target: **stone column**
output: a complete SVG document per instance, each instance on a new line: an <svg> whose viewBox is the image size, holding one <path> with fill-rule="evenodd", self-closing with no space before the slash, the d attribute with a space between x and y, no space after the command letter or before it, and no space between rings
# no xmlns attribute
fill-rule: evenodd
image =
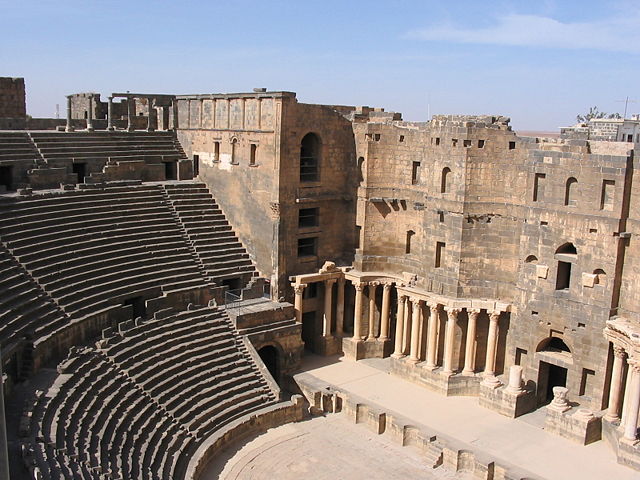
<svg viewBox="0 0 640 480"><path fill-rule="evenodd" d="M324 281L325 285L324 302L323 325L323 337L331 337L332 309L332 291L333 285L336 281L336 279L328 279Z"/></svg>
<svg viewBox="0 0 640 480"><path fill-rule="evenodd" d="M375 340L376 313L376 289L380 282L371 282L369 285L369 316L368 320L369 325L368 334L367 340L371 341Z"/></svg>
<svg viewBox="0 0 640 480"><path fill-rule="evenodd" d="M303 294L304 288L308 285L304 284L292 284L295 294L294 307L296 318L296 322L300 324L302 323L303 303Z"/></svg>
<svg viewBox="0 0 640 480"><path fill-rule="evenodd" d="M411 335L410 353L408 361L415 363L419 362L419 350L420 332L421 310L421 300L417 299L411 299L412 305L412 312Z"/></svg>
<svg viewBox="0 0 640 480"><path fill-rule="evenodd" d="M402 351L404 355L409 355L410 345L411 325L410 312L411 302L406 300L405 305L404 320L403 330Z"/></svg>
<svg viewBox="0 0 640 480"><path fill-rule="evenodd" d="M127 121L128 119L127 131L131 132L134 131L133 118L133 106L132 102L136 100L130 97L127 97Z"/></svg>
<svg viewBox="0 0 640 480"><path fill-rule="evenodd" d="M113 112L113 97L109 95L108 100L107 122L107 130L110 131L114 131L115 129L114 125Z"/></svg>
<svg viewBox="0 0 640 480"><path fill-rule="evenodd" d="M629 407L627 412L627 416L624 427L624 438L632 441L636 439L637 434L638 416L640 405L640 363L637 359L628 361L632 375L630 386Z"/></svg>
<svg viewBox="0 0 640 480"><path fill-rule="evenodd" d="M437 303L433 304L429 304L430 314L428 322L427 341L427 358L426 367L432 370L436 368L437 356L437 334L439 318L439 306Z"/></svg>
<svg viewBox="0 0 640 480"><path fill-rule="evenodd" d="M178 104L178 100L174 98L172 102L173 119L173 122L172 127L175 132L179 127L179 122L178 117L179 111ZM214 118L215 120L215 116L214 114Z"/></svg>
<svg viewBox="0 0 640 480"><path fill-rule="evenodd" d="M475 369L475 349L476 333L477 319L481 309L467 309L468 317L467 333L465 349L465 362L462 374L465 375L474 375Z"/></svg>
<svg viewBox="0 0 640 480"><path fill-rule="evenodd" d="M336 336L343 337L344 329L344 299L345 281L344 277L338 278L337 289L336 312Z"/></svg>
<svg viewBox="0 0 640 480"><path fill-rule="evenodd" d="M395 358L403 357L403 337L405 314L405 303L407 299L407 295L399 295L398 298L396 316L396 321L394 353L391 355Z"/></svg>
<svg viewBox="0 0 640 480"><path fill-rule="evenodd" d="M353 340L361 340L361 329L362 307L362 292L367 283L358 282L354 284L356 292L355 296L354 317Z"/></svg>
<svg viewBox="0 0 640 480"><path fill-rule="evenodd" d="M94 97L90 96L88 97L89 105L87 119L86 130L90 132L94 132L93 121L93 98Z"/></svg>
<svg viewBox="0 0 640 480"><path fill-rule="evenodd" d="M382 309L381 316L381 324L379 340L384 341L389 338L389 325L390 293L392 285L389 283L384 283L383 286Z"/></svg>
<svg viewBox="0 0 640 480"><path fill-rule="evenodd" d="M153 103L153 99L151 98L147 98L148 104L148 119L147 130L148 132L152 132L154 131L153 124L153 109L152 105Z"/></svg>
<svg viewBox="0 0 640 480"><path fill-rule="evenodd" d="M506 389L509 393L518 394L523 391L522 386L522 374L523 370L522 366L516 365L510 366L509 375L509 381L508 385Z"/></svg>
<svg viewBox="0 0 640 480"><path fill-rule="evenodd" d="M72 96L70 95L68 96L67 97L67 118L65 131L68 132L73 132L74 130L72 119Z"/></svg>
<svg viewBox="0 0 640 480"><path fill-rule="evenodd" d="M445 307L445 311L447 312L447 319L445 337L443 368L442 373L446 375L450 375L454 372L452 366L453 362L455 327L460 310L459 308Z"/></svg>
<svg viewBox="0 0 640 480"><path fill-rule="evenodd" d="M483 374L484 378L483 382L489 385L496 386L500 383L495 376L495 366L496 352L498 337L498 322L501 312L490 312L489 319L489 328L487 342L487 347L485 365L485 369Z"/></svg>
<svg viewBox="0 0 640 480"><path fill-rule="evenodd" d="M609 397L609 403L608 410L605 416L606 419L612 422L620 419L620 407L622 383L622 377L624 361L626 354L623 348L614 345L613 348L614 358Z"/></svg>

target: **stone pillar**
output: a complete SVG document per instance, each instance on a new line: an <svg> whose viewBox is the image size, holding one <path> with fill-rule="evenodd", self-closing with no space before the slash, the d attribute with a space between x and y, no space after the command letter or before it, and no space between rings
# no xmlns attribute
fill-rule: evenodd
<svg viewBox="0 0 640 480"><path fill-rule="evenodd" d="M523 392L522 385L522 373L523 369L522 366L516 365L510 366L509 375L509 382L506 391L516 394Z"/></svg>
<svg viewBox="0 0 640 480"><path fill-rule="evenodd" d="M455 327L460 309L449 307L445 307L445 311L447 312L447 319L445 337L443 365L442 373L446 375L451 375L453 372L452 363L453 365L454 342L455 332Z"/></svg>
<svg viewBox="0 0 640 480"><path fill-rule="evenodd" d="M398 298L396 316L395 343L394 353L391 355L395 358L403 357L403 336L405 316L405 303L407 299L407 295L399 295Z"/></svg>
<svg viewBox="0 0 640 480"><path fill-rule="evenodd" d="M90 132L94 132L93 121L93 96L90 95L88 98L89 104L87 119L86 130Z"/></svg>
<svg viewBox="0 0 640 480"><path fill-rule="evenodd" d="M409 355L410 345L411 325L410 312L411 302L406 300L405 306L403 332L402 351L404 355Z"/></svg>
<svg viewBox="0 0 640 480"><path fill-rule="evenodd" d="M72 96L70 95L68 96L67 97L67 116L66 127L65 131L68 132L73 132L74 130L72 119Z"/></svg>
<svg viewBox="0 0 640 480"><path fill-rule="evenodd" d="M430 312L428 323L428 329L427 334L428 338L427 343L427 358L426 367L432 370L436 368L437 356L437 336L439 317L439 306L436 302L435 304L429 304Z"/></svg>
<svg viewBox="0 0 640 480"><path fill-rule="evenodd" d="M474 375L475 369L475 349L476 333L477 319L481 309L467 309L468 317L467 333L465 349L465 362L462 374L465 375Z"/></svg>
<svg viewBox="0 0 640 480"><path fill-rule="evenodd" d="M9 467L8 444L6 430L6 420L4 402L4 390L3 392L4 385L1 361L0 363L0 478L9 479Z"/></svg>
<svg viewBox="0 0 640 480"><path fill-rule="evenodd" d="M630 386L629 406L624 426L624 438L632 441L636 440L637 433L638 417L640 405L640 361L635 360L628 361L632 375Z"/></svg>
<svg viewBox="0 0 640 480"><path fill-rule="evenodd" d="M324 301L323 326L323 337L331 337L332 309L332 293L333 285L336 281L336 279L328 279L324 281L325 286Z"/></svg>
<svg viewBox="0 0 640 480"><path fill-rule="evenodd" d="M376 289L380 282L371 282L368 289L369 293L369 316L368 320L369 325L368 334L367 340L371 341L375 340L376 313Z"/></svg>
<svg viewBox="0 0 640 480"><path fill-rule="evenodd" d="M552 388L554 397L550 404L547 407L547 409L553 410L559 413L563 413L571 408L567 400L568 390L566 387L556 386Z"/></svg>
<svg viewBox="0 0 640 480"><path fill-rule="evenodd" d="M128 119L127 131L131 132L134 131L133 118L133 106L132 102L136 100L130 97L127 97L127 121Z"/></svg>
<svg viewBox="0 0 640 480"><path fill-rule="evenodd" d="M153 99L151 98L147 98L148 104L148 117L147 130L148 132L152 132L154 131L153 124L153 109L152 105L153 103Z"/></svg>
<svg viewBox="0 0 640 480"><path fill-rule="evenodd" d="M382 309L381 316L381 324L379 340L384 341L389 338L389 327L390 293L392 285L389 283L384 283L383 286Z"/></svg>
<svg viewBox="0 0 640 480"><path fill-rule="evenodd" d="M107 130L110 131L114 131L115 129L114 125L113 112L113 97L109 95L108 100L107 122Z"/></svg>
<svg viewBox="0 0 640 480"><path fill-rule="evenodd" d="M487 385L496 386L500 384L499 380L495 377L495 365L498 336L498 323L501 312L494 311L489 313L489 328L487 342L487 347L485 365L485 369L483 374L484 378L483 382Z"/></svg>
<svg viewBox="0 0 640 480"><path fill-rule="evenodd" d="M419 362L419 350L420 332L421 310L421 300L417 299L411 299L412 305L412 313L411 334L410 353L408 361L415 363Z"/></svg>
<svg viewBox="0 0 640 480"><path fill-rule="evenodd" d="M179 122L178 117L179 111L178 104L178 100L174 98L172 104L173 118L173 122L172 127L175 132L179 127ZM215 120L215 116L214 114L214 118Z"/></svg>
<svg viewBox="0 0 640 480"><path fill-rule="evenodd" d="M340 277L337 282L337 289L336 312L336 336L343 337L344 329L344 305L345 281L344 277Z"/></svg>
<svg viewBox="0 0 640 480"><path fill-rule="evenodd" d="M308 285L304 284L292 284L295 294L294 307L296 319L296 323L302 324L303 302L303 294L304 288Z"/></svg>
<svg viewBox="0 0 640 480"><path fill-rule="evenodd" d="M362 293L366 283L358 282L354 284L356 292L355 296L354 317L353 340L361 340L361 330L362 308Z"/></svg>
<svg viewBox="0 0 640 480"><path fill-rule="evenodd" d="M606 419L612 422L620 419L620 407L622 383L622 377L624 361L626 354L623 348L614 345L613 347L614 359L609 396L609 403L608 410L605 416Z"/></svg>

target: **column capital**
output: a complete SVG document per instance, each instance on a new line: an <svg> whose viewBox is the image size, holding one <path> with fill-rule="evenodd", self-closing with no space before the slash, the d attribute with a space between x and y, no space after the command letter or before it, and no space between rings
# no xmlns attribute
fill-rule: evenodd
<svg viewBox="0 0 640 480"><path fill-rule="evenodd" d="M292 284L292 288L293 287L296 294L302 294L303 290L307 287L307 284Z"/></svg>
<svg viewBox="0 0 640 480"><path fill-rule="evenodd" d="M497 322L502 312L500 311L490 311L489 314L489 318L491 322Z"/></svg>
<svg viewBox="0 0 640 480"><path fill-rule="evenodd" d="M448 316L448 317L456 319L458 314L461 312L461 309L456 307L451 307L445 306L444 309Z"/></svg>
<svg viewBox="0 0 640 480"><path fill-rule="evenodd" d="M384 291L390 291L390 290L392 287L392 283L388 282L383 282L383 287Z"/></svg>
<svg viewBox="0 0 640 480"><path fill-rule="evenodd" d="M476 317L481 313L481 309L477 308L467 308L467 313L469 317L473 316Z"/></svg>
<svg viewBox="0 0 640 480"><path fill-rule="evenodd" d="M438 303L427 302L428 305L432 314L437 314L439 310L440 304Z"/></svg>
<svg viewBox="0 0 640 480"><path fill-rule="evenodd" d="M416 298L410 298L410 300L415 307L419 307L421 302L423 301L423 300Z"/></svg>
<svg viewBox="0 0 640 480"><path fill-rule="evenodd" d="M325 279L324 281L326 285L332 285L338 280L335 278L328 278L330 279Z"/></svg>
<svg viewBox="0 0 640 480"><path fill-rule="evenodd" d="M626 356L626 352L624 348L620 346L616 345L613 345L613 350L614 356L618 357L622 359Z"/></svg>
<svg viewBox="0 0 640 480"><path fill-rule="evenodd" d="M372 281L367 284L370 286L376 287L380 285L382 283L379 281Z"/></svg>
<svg viewBox="0 0 640 480"><path fill-rule="evenodd" d="M634 373L639 376L640 372L640 358L634 357L629 357L627 360L627 364L628 364L630 368L632 368Z"/></svg>
<svg viewBox="0 0 640 480"><path fill-rule="evenodd" d="M357 291L362 292L367 285L367 283L365 282L356 282L355 284L354 282L354 286L356 290Z"/></svg>

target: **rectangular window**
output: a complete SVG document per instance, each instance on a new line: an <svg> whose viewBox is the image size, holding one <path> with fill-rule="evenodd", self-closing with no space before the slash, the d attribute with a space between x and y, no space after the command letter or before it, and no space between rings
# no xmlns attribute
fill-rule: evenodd
<svg viewBox="0 0 640 480"><path fill-rule="evenodd" d="M317 298L318 294L318 282L312 282L308 284L308 285L303 291L303 299Z"/></svg>
<svg viewBox="0 0 640 480"><path fill-rule="evenodd" d="M406 232L405 251L406 255L411 253L411 249L412 237L414 236L415 232L411 230L410 230Z"/></svg>
<svg viewBox="0 0 640 480"><path fill-rule="evenodd" d="M556 282L556 290L560 290L569 289L570 285L571 271L571 263L562 261L558 261L557 277Z"/></svg>
<svg viewBox="0 0 640 480"><path fill-rule="evenodd" d="M524 349L520 348L516 348L515 365L519 365L521 366L525 364L526 357L528 352Z"/></svg>
<svg viewBox="0 0 640 480"><path fill-rule="evenodd" d="M542 173L535 173L533 191L533 201L537 201L542 198L543 190L543 180L545 179L546 175Z"/></svg>
<svg viewBox="0 0 640 480"><path fill-rule="evenodd" d="M602 186L600 206L600 210L612 210L613 208L614 197L615 185L615 181L611 180L603 180Z"/></svg>
<svg viewBox="0 0 640 480"><path fill-rule="evenodd" d="M595 377L595 371L590 369L583 368L581 382L579 392L579 396L585 395L590 388L592 382Z"/></svg>
<svg viewBox="0 0 640 480"><path fill-rule="evenodd" d="M216 162L220 161L220 143L219 141L215 141L214 144L213 157L213 161Z"/></svg>
<svg viewBox="0 0 640 480"><path fill-rule="evenodd" d="M485 144L485 140L478 140L478 148L482 149L483 147L484 149Z"/></svg>
<svg viewBox="0 0 640 480"><path fill-rule="evenodd" d="M315 208L303 208L299 210L299 217L298 226L299 228L318 227L319 225L319 208L317 207Z"/></svg>
<svg viewBox="0 0 640 480"><path fill-rule="evenodd" d="M403 136L405 135L400 135L399 138L399 142L402 142L400 143L404 142L405 137Z"/></svg>
<svg viewBox="0 0 640 480"><path fill-rule="evenodd" d="M309 257L317 255L317 249L318 237L311 237L309 238L304 238L298 239L298 245L297 252L299 258L304 257Z"/></svg>
<svg viewBox="0 0 640 480"><path fill-rule="evenodd" d="M360 225L356 225L356 248L362 248L362 238L361 240L362 232L362 228Z"/></svg>
<svg viewBox="0 0 640 480"><path fill-rule="evenodd" d="M456 147L458 143L458 139L453 138L452 141L452 146L455 147Z"/></svg>
<svg viewBox="0 0 640 480"><path fill-rule="evenodd" d="M257 149L257 145L255 144L251 144L250 147L250 160L249 165L256 165L256 159Z"/></svg>
<svg viewBox="0 0 640 480"><path fill-rule="evenodd" d="M437 242L436 244L435 261L435 265L434 263L435 268L440 268L442 265L442 263L446 246L447 245L443 242Z"/></svg>
<svg viewBox="0 0 640 480"><path fill-rule="evenodd" d="M441 138L437 137L435 139L435 145L438 146L440 145L440 139Z"/></svg>
<svg viewBox="0 0 640 480"><path fill-rule="evenodd" d="M412 177L411 184L416 186L419 182L419 176L420 162L414 161L412 163Z"/></svg>
<svg viewBox="0 0 640 480"><path fill-rule="evenodd" d="M381 137L381 134L374 134L374 141L380 141Z"/></svg>
<svg viewBox="0 0 640 480"><path fill-rule="evenodd" d="M510 141L509 144L509 150L512 150L516 148L516 142L514 141Z"/></svg>
<svg viewBox="0 0 640 480"><path fill-rule="evenodd" d="M468 148L472 146L472 141L470 140L463 140L463 146L466 148Z"/></svg>

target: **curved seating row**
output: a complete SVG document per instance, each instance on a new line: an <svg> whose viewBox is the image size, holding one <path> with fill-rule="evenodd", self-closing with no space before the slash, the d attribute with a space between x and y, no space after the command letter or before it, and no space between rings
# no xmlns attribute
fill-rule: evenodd
<svg viewBox="0 0 640 480"><path fill-rule="evenodd" d="M31 445L33 462L44 478L86 479L101 478L180 480L184 477L190 458L205 439L225 425L263 407L275 404L277 400L257 366L243 348L234 326L223 311L207 307L141 323L97 348L75 349L60 367L61 374L53 385L37 399L31 419Z"/></svg>

